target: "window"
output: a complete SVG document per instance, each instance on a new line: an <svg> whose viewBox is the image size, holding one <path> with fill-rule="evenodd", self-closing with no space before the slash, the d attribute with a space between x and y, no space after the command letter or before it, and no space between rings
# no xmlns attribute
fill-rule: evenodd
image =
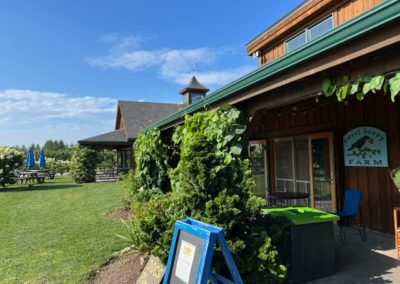
<svg viewBox="0 0 400 284"><path fill-rule="evenodd" d="M186 93L183 98L183 104L185 105L189 105L189 94Z"/></svg>
<svg viewBox="0 0 400 284"><path fill-rule="evenodd" d="M324 34L333 29L333 19L331 15L330 17L329 17L315 25L309 29L309 40L313 40L319 37Z"/></svg>
<svg viewBox="0 0 400 284"><path fill-rule="evenodd" d="M307 28L299 34L291 38L285 42L285 52L287 53L292 51L304 45L304 44L317 38L328 32L334 28L333 17L331 14L330 16L321 21L314 25L308 28Z"/></svg>
<svg viewBox="0 0 400 284"><path fill-rule="evenodd" d="M191 103L194 103L200 100L204 97L204 95L200 93L193 93L191 99L192 99Z"/></svg>
<svg viewBox="0 0 400 284"><path fill-rule="evenodd" d="M306 33L305 31L300 34L290 39L286 42L286 52L290 52L300 47L306 43Z"/></svg>

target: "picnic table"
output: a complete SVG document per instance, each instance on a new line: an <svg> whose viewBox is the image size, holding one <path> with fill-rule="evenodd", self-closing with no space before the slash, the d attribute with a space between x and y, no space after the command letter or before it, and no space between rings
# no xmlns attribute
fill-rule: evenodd
<svg viewBox="0 0 400 284"><path fill-rule="evenodd" d="M40 184L45 182L45 178L48 177L53 180L54 176L55 175L46 170L32 170L30 171L21 171L19 174L19 181L20 181L22 185L24 181L26 185L29 182L35 182L35 181Z"/></svg>

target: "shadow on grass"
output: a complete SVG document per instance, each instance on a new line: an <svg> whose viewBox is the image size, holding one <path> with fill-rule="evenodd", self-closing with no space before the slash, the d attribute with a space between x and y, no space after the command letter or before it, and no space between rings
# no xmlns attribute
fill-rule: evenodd
<svg viewBox="0 0 400 284"><path fill-rule="evenodd" d="M8 188L0 188L0 193L3 192L23 192L29 191L50 190L56 190L69 189L73 188L82 187L82 185L78 184L32 184L28 185L24 185L16 187Z"/></svg>

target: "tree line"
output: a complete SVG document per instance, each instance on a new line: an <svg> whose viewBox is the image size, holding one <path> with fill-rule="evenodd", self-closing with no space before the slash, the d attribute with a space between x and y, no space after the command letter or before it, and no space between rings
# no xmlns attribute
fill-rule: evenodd
<svg viewBox="0 0 400 284"><path fill-rule="evenodd" d="M38 160L40 150L43 150L45 152L45 156L49 158L53 158L57 160L71 160L74 145L73 144L69 144L65 142L62 140L52 140L50 139L45 142L42 148L41 148L39 144L32 144L28 146L24 145L15 147L19 150L26 152L29 148L33 148L34 156L35 154L35 159Z"/></svg>

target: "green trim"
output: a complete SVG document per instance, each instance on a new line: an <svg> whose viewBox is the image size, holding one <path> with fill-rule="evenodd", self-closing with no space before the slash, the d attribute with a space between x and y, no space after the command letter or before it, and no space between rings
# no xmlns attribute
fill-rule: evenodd
<svg viewBox="0 0 400 284"><path fill-rule="evenodd" d="M291 52L286 54L266 65L248 74L212 93L201 100L146 127L144 130L162 127L182 118L187 114L191 114L197 111L205 108L209 105L227 98L235 94L244 89L268 79L299 64L311 59L325 52L357 38L385 25L390 22L400 18L400 0L387 0L382 3L332 30L324 35L314 40Z"/></svg>
<svg viewBox="0 0 400 284"><path fill-rule="evenodd" d="M284 216L290 220L293 225L303 225L310 224L327 222L331 222L340 220L340 217L334 214L319 210L314 208L306 207L294 206L296 207L283 207L269 208L263 209L264 213L273 215Z"/></svg>

